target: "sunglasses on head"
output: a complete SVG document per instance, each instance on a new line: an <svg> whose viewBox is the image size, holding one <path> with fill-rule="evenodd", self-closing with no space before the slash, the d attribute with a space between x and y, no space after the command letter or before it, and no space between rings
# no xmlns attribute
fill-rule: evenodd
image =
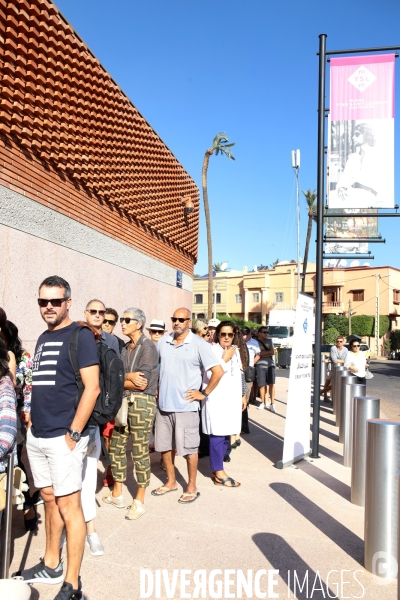
<svg viewBox="0 0 400 600"><path fill-rule="evenodd" d="M38 303L39 307L43 308L47 307L49 303L54 307L60 307L63 302L68 300L68 298L47 299L38 298Z"/></svg>
<svg viewBox="0 0 400 600"><path fill-rule="evenodd" d="M173 323L174 323L178 321L179 323L183 323L188 320L190 319L188 318L181 318L171 317L172 324Z"/></svg>
<svg viewBox="0 0 400 600"><path fill-rule="evenodd" d="M89 309L87 312L94 316L94 315L99 314L100 316L104 316L106 312L105 310Z"/></svg>
<svg viewBox="0 0 400 600"><path fill-rule="evenodd" d="M115 325L117 321L115 320L108 319L104 319L104 322L103 323L111 325Z"/></svg>
<svg viewBox="0 0 400 600"><path fill-rule="evenodd" d="M138 320L133 318L121 317L120 318L120 322L122 325L125 321L126 324L130 324L131 321L135 321L138 322Z"/></svg>
<svg viewBox="0 0 400 600"><path fill-rule="evenodd" d="M234 333L220 332L220 337L230 337L228 338L233 339L234 335Z"/></svg>

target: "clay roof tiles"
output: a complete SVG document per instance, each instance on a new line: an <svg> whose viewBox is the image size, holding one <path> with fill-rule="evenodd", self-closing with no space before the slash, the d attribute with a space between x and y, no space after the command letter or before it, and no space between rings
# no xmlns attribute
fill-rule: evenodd
<svg viewBox="0 0 400 600"><path fill-rule="evenodd" d="M98 195L139 221L145 229L153 231L191 256L194 263L197 256L197 236L199 212L199 195L197 186L163 142L65 20L54 4L46 0L0 0L0 36L4 42L0 47L1 96L0 111L0 132L12 136L23 146L28 147L59 170L64 171ZM184 215L183 197L191 197L196 210L187 221Z"/></svg>

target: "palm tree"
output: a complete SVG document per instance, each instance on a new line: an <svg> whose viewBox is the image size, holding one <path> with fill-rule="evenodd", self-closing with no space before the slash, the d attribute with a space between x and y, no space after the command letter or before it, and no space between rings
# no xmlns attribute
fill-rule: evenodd
<svg viewBox="0 0 400 600"><path fill-rule="evenodd" d="M306 191L301 191L305 197L308 209L308 224L306 240L304 256L303 267L303 273L301 286L301 290L304 294L305 288L306 276L308 257L310 240L312 232L312 226L313 220L316 220L316 215L317 207L316 200L317 196L314 190L309 189Z"/></svg>
<svg viewBox="0 0 400 600"><path fill-rule="evenodd" d="M223 263L219 262L212 264L213 271L219 272L223 271L222 270L221 266L222 268Z"/></svg>
<svg viewBox="0 0 400 600"><path fill-rule="evenodd" d="M210 156L215 152L216 156L220 153L226 155L230 160L235 160L230 149L235 143L228 144L229 139L223 131L214 137L212 147L206 150L203 162L202 171L202 179L203 197L207 234L208 256L208 319L212 315L213 301L213 275L212 252L212 243L210 221L210 215L208 199L207 182L207 174Z"/></svg>

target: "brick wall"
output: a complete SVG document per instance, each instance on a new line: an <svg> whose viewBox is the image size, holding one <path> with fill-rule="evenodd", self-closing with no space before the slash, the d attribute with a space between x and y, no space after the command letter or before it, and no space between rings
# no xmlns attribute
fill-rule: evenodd
<svg viewBox="0 0 400 600"><path fill-rule="evenodd" d="M1 75L0 124L0 183L80 222L188 273L192 273L197 257L197 246L199 211L199 193L196 185L174 156L65 20L53 3L44 0L0 0L0 71ZM191 197L195 211L189 216L184 215L183 200Z"/></svg>

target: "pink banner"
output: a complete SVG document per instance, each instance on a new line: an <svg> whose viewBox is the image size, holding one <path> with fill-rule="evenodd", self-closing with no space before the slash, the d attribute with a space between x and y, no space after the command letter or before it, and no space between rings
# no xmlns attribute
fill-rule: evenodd
<svg viewBox="0 0 400 600"><path fill-rule="evenodd" d="M331 103L330 108L332 121L343 120L375 119L394 118L394 55L369 56L331 59Z"/></svg>
<svg viewBox="0 0 400 600"><path fill-rule="evenodd" d="M358 209L394 208L394 67L395 55L360 56L331 59L330 112L329 122L328 183L327 188L329 208L347 210Z"/></svg>

